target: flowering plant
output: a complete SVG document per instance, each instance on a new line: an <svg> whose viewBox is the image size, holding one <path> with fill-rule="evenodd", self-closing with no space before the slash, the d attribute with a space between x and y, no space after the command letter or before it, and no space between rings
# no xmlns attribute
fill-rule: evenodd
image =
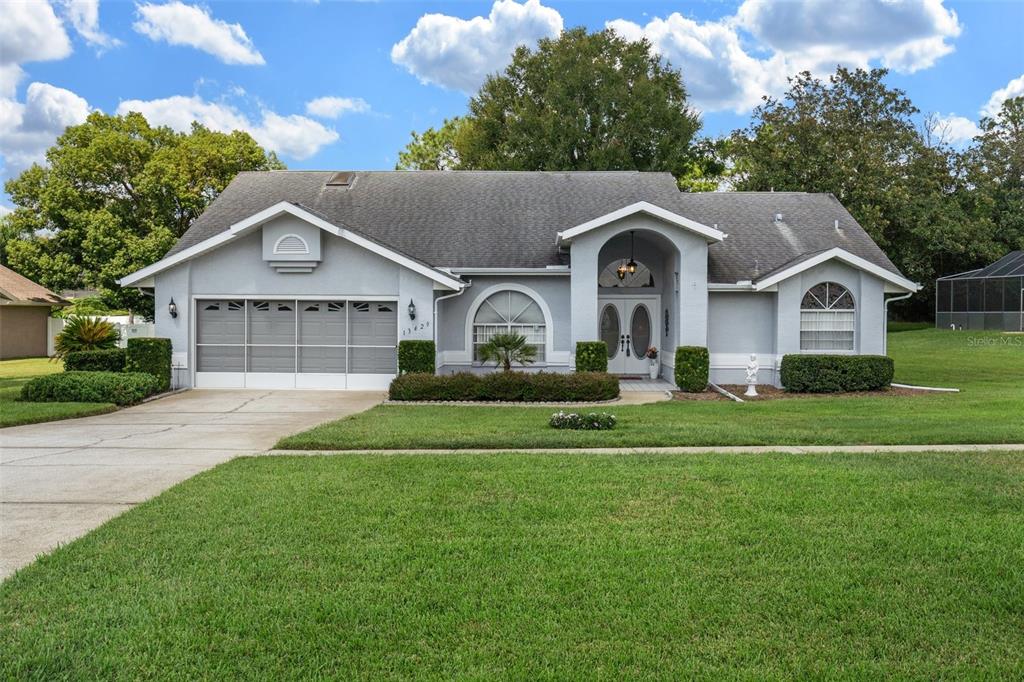
<svg viewBox="0 0 1024 682"><path fill-rule="evenodd" d="M559 411L551 416L549 424L552 428L561 429L586 430L608 430L613 428L617 422L615 416L607 413L590 413L586 414L570 413Z"/></svg>
<svg viewBox="0 0 1024 682"><path fill-rule="evenodd" d="M645 357L652 360L657 359L658 355L658 348L652 346L646 350Z"/></svg>

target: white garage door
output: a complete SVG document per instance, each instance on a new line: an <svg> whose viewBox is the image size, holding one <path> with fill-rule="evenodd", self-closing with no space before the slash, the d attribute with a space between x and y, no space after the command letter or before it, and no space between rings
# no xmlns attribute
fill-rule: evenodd
<svg viewBox="0 0 1024 682"><path fill-rule="evenodd" d="M288 299L244 300L238 299L197 299L195 303L195 332L196 388L318 388L355 389L386 388L397 371L397 304L391 301L313 300Z"/></svg>

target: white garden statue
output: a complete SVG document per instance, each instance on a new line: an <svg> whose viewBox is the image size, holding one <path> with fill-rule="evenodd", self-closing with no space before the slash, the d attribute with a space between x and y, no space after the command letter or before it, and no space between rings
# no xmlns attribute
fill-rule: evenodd
<svg viewBox="0 0 1024 682"><path fill-rule="evenodd" d="M747 397L757 397L758 394L756 390L757 378L759 367L756 354L750 354L750 358L746 366L746 377L747 389L744 395Z"/></svg>

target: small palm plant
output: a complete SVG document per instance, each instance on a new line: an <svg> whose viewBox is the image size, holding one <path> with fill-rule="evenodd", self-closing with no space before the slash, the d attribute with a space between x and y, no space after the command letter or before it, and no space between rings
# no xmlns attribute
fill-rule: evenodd
<svg viewBox="0 0 1024 682"><path fill-rule="evenodd" d="M536 355L536 347L528 344L526 336L516 334L497 334L479 348L480 359L484 362L493 361L502 366L504 371L510 371L513 363L524 365L534 362Z"/></svg>
<svg viewBox="0 0 1024 682"><path fill-rule="evenodd" d="M75 351L96 350L102 350L116 348L120 335L118 331L113 324L103 319L85 316L72 316L67 319L63 328L56 337L54 350L56 359L63 359L70 353Z"/></svg>

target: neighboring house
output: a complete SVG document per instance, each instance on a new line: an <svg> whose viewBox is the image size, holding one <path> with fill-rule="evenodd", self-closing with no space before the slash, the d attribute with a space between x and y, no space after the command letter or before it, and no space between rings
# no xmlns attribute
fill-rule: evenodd
<svg viewBox="0 0 1024 682"><path fill-rule="evenodd" d="M66 301L52 292L4 266L0 266L0 359L31 357L43 357L47 356L48 332L48 321L52 307L68 305Z"/></svg>
<svg viewBox="0 0 1024 682"><path fill-rule="evenodd" d="M782 354L803 352L884 353L887 294L907 296L919 287L904 277L833 195L797 193L680 193L671 174L627 172L342 172L273 171L241 173L208 208L164 259L123 279L123 285L155 290L156 334L173 339L176 366L189 368L184 383L200 387L382 388L396 375L396 343L403 339L435 339L439 372L477 371L476 349L497 332L521 332L538 348L536 368L561 372L573 368L575 342L604 339L609 347L609 371L626 375L646 374L648 346L658 348L663 376L671 379L675 348L682 344L709 347L713 382L740 382L750 353L758 353L764 382L775 382Z"/></svg>
<svg viewBox="0 0 1024 682"><path fill-rule="evenodd" d="M936 282L936 326L940 328L954 328L984 330L1024 331L1024 251L1017 250L1010 253L984 268L938 278Z"/></svg>

